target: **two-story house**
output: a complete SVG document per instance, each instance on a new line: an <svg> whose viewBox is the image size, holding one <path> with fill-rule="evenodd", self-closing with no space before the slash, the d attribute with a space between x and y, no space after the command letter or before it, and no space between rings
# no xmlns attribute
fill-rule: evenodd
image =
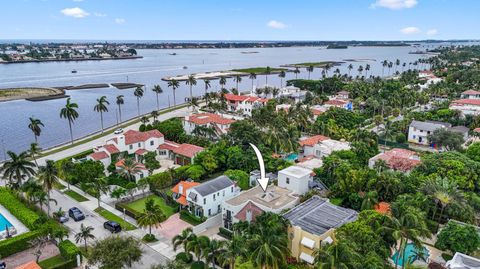
<svg viewBox="0 0 480 269"><path fill-rule="evenodd" d="M221 204L225 200L234 197L239 193L239 189L231 179L223 175L211 180L203 183L197 186L192 187L187 190L187 201L190 212L196 216L201 217L210 217L222 212Z"/></svg>
<svg viewBox="0 0 480 269"><path fill-rule="evenodd" d="M225 94L224 96L227 102L227 111L235 112L246 115L251 116L252 110L256 108L264 106L270 100L266 98L255 97L257 96L240 95L230 94Z"/></svg>
<svg viewBox="0 0 480 269"><path fill-rule="evenodd" d="M302 167L294 165L286 168L278 172L278 186L292 191L296 194L302 195L308 192L310 187L309 187L313 181L314 172L312 170Z"/></svg>
<svg viewBox="0 0 480 269"><path fill-rule="evenodd" d="M350 143L343 141L334 140L328 137L321 135L315 135L313 136L301 138L298 143L301 148L300 152L302 156L313 156L320 159L331 154L335 151L346 150L350 150Z"/></svg>
<svg viewBox="0 0 480 269"><path fill-rule="evenodd" d="M405 149L396 148L380 153L373 157L369 159L368 166L373 169L378 161L383 161L388 168L393 170L402 172L407 173L421 163L420 156L416 152Z"/></svg>
<svg viewBox="0 0 480 269"><path fill-rule="evenodd" d="M468 140L468 135L469 129L463 126L456 126L452 127L450 123L434 121L419 121L413 120L409 126L408 138L408 142L422 145L431 146L436 146L430 144L428 140L428 135L433 134L433 132L439 129L446 129L451 131L456 132L461 134L464 140Z"/></svg>
<svg viewBox="0 0 480 269"><path fill-rule="evenodd" d="M235 122L236 120L224 117L220 115L212 113L200 113L196 114L192 114L185 117L183 123L183 128L187 134L192 135L195 129L199 127L203 127L210 128L214 130L216 136L219 137L227 133L229 129L231 124Z"/></svg>

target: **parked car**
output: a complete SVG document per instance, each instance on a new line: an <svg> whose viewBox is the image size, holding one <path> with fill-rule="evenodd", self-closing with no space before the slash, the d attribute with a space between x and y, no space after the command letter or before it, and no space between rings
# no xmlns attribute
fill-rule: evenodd
<svg viewBox="0 0 480 269"><path fill-rule="evenodd" d="M85 219L85 215L83 214L81 210L76 207L74 207L69 209L68 214L74 221L80 221L84 219Z"/></svg>
<svg viewBox="0 0 480 269"><path fill-rule="evenodd" d="M61 223L66 223L69 219L70 218L66 215L62 216L57 220Z"/></svg>
<svg viewBox="0 0 480 269"><path fill-rule="evenodd" d="M114 133L115 134L119 134L123 133L123 129L121 128L119 128L115 130Z"/></svg>
<svg viewBox="0 0 480 269"><path fill-rule="evenodd" d="M114 221L106 221L103 225L105 229L109 230L112 233L117 233L121 232L122 228L121 228L120 224Z"/></svg>
<svg viewBox="0 0 480 269"><path fill-rule="evenodd" d="M6 268L6 263L4 261L0 261L0 269L6 269L7 267Z"/></svg>

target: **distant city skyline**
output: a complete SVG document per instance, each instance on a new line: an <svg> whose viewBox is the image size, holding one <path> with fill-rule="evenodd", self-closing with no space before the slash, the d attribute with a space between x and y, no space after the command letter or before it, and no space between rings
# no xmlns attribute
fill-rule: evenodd
<svg viewBox="0 0 480 269"><path fill-rule="evenodd" d="M357 0L318 1L302 0L291 1L281 0L246 1L196 0L165 0L159 1L129 0L21 0L2 3L3 10L10 10L0 16L0 23L5 26L0 33L0 39L11 39L100 40L173 40L177 41L192 40L273 41L320 40L324 41L345 40L425 40L480 39L477 30L480 26L480 22L477 18L477 12L480 8L480 1L470 0Z"/></svg>

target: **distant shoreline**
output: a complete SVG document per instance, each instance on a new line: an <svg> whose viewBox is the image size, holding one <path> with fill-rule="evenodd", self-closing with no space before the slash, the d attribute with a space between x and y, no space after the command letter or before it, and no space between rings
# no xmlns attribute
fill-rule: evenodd
<svg viewBox="0 0 480 269"><path fill-rule="evenodd" d="M130 57L100 58L89 58L69 59L49 59L33 60L9 61L0 61L0 64L8 64L27 63L34 63L55 62L67 62L88 61L92 61L113 60L121 60L140 59L144 57L142 56L128 56Z"/></svg>

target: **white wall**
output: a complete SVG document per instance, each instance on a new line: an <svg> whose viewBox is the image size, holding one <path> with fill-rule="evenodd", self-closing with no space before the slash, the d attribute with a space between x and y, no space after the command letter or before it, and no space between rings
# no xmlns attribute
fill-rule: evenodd
<svg viewBox="0 0 480 269"><path fill-rule="evenodd" d="M278 178L278 186L282 188L285 188L291 190L297 194L302 195L309 191L309 182L313 181L313 177L309 175L306 175L302 177L296 177L289 175L287 175L279 171Z"/></svg>
<svg viewBox="0 0 480 269"><path fill-rule="evenodd" d="M217 214L222 212L221 207L222 202L231 198L237 195L239 191L232 185L227 188L211 194L204 197L202 196L191 187L187 192L187 201L194 203L198 206L203 208L203 212L205 217L210 217ZM189 196L190 192L193 192L197 194L197 200L196 202L190 199ZM217 209L220 205L220 210ZM210 209L210 215L208 214ZM203 202L205 198L205 203Z"/></svg>

